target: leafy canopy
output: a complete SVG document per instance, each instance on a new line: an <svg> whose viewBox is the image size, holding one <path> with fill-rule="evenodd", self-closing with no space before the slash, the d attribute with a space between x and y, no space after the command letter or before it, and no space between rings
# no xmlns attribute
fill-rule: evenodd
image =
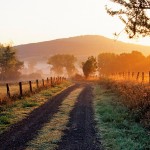
<svg viewBox="0 0 150 150"><path fill-rule="evenodd" d="M107 13L111 15L111 16L118 15L121 20L125 25L125 30L126 32L129 36L129 38L138 37L141 35L141 36L145 37L150 35L150 19L148 15L148 11L150 8L150 1L148 0L111 0L111 1L120 5L120 9L118 10L113 10L109 8L106 6Z"/></svg>
<svg viewBox="0 0 150 150"><path fill-rule="evenodd" d="M82 66L83 72L84 74L87 79L90 75L91 75L96 72L97 68L97 64L96 57L95 59L92 55L91 57L89 57L87 61L82 63L83 67Z"/></svg>
<svg viewBox="0 0 150 150"><path fill-rule="evenodd" d="M119 54L109 53L102 53L98 55L98 63L99 73L104 74L109 74L119 72L129 72L127 71L134 72L147 72L149 71L150 61L150 56L145 57L141 52L135 51L130 52L132 53L123 53Z"/></svg>
<svg viewBox="0 0 150 150"><path fill-rule="evenodd" d="M0 45L0 80L4 81L9 80L15 80L19 78L20 77L20 73L19 71L23 66L23 62L19 61L16 56L15 49L11 46L7 45L9 46L6 46Z"/></svg>
<svg viewBox="0 0 150 150"><path fill-rule="evenodd" d="M55 55L49 58L48 63L49 64L53 66L52 69L57 75L59 75L63 74L64 69L63 71L64 67L65 68L68 74L68 76L71 76L76 72L75 63L77 61L76 57L72 56L74 55L62 54L59 54Z"/></svg>

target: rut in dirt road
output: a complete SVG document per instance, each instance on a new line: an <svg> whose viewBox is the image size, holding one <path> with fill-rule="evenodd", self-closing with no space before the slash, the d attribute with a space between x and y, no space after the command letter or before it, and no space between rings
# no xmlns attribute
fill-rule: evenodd
<svg viewBox="0 0 150 150"><path fill-rule="evenodd" d="M62 138L57 150L101 150L101 144L99 141L99 140L96 135L95 125L93 108L92 107L92 89L90 85L86 85L85 89L81 92L77 100L76 104L74 108L70 114L70 119L68 124L67 127L69 128L64 131L64 135Z"/></svg>
<svg viewBox="0 0 150 150"><path fill-rule="evenodd" d="M59 107L64 99L74 90L80 86L76 84L76 85L70 87L54 97L47 102L30 113L28 117L17 123L11 127L9 131L7 131L0 135L0 150L20 150L25 149L26 145L26 143L33 139L37 134L38 132L47 121L51 119L54 114L58 112Z"/></svg>

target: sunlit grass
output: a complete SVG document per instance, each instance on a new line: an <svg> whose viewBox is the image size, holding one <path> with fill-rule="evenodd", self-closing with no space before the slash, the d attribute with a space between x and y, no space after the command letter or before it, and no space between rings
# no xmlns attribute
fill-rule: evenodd
<svg viewBox="0 0 150 150"><path fill-rule="evenodd" d="M33 140L28 143L28 145L27 150L39 149L50 150L54 150L57 146L57 145L61 138L63 134L63 132L66 128L66 126L69 120L69 114L70 112L73 108L75 104L77 98L82 90L82 88L78 88L69 94L62 103L59 109L58 113L54 114L54 115L51 121L50 119L49 122L45 124L41 130L39 132L37 137Z"/></svg>
<svg viewBox="0 0 150 150"><path fill-rule="evenodd" d="M9 86L10 95L11 97L16 96L20 94L19 83L19 82L17 83L12 83L8 84ZM0 86L0 100L2 101L7 99L7 89L5 84L1 85ZM29 82L22 82L22 87L23 95L27 95L25 94L30 93L30 89ZM31 82L32 86L32 92L34 92L40 88L44 87L43 86L42 80L38 82L38 86L39 86L37 89L37 85L35 81L33 81ZM45 81L45 87L49 87L48 86L50 87L50 84Z"/></svg>
<svg viewBox="0 0 150 150"><path fill-rule="evenodd" d="M142 84L134 82L128 81L116 81L108 79L104 79L99 82L104 85L106 88L111 90L120 96L122 96L121 97L120 101L129 109L134 116L136 122L139 122L145 126L145 127L150 128L150 108L149 110L150 104L150 85L148 84Z"/></svg>
<svg viewBox="0 0 150 150"><path fill-rule="evenodd" d="M98 85L94 88L94 92L95 98L94 96L95 103L94 101L95 111L95 115L97 123L97 127L99 130L99 135L101 136L102 142L103 145L106 150L141 150L150 149L150 137L148 131L141 126L140 123L136 123L135 120L134 116L130 113L130 110L126 107L125 107L121 101L119 96L110 90L103 86Z"/></svg>
<svg viewBox="0 0 150 150"><path fill-rule="evenodd" d="M59 93L67 87L71 85L73 83L67 82L65 82L61 84L54 87L43 90L40 92L30 96L31 97L25 97L21 99L15 101L11 101L5 105L2 105L0 108L0 133L1 133L5 130L11 125L21 120L25 117L32 111L36 108L43 104L50 98L55 95ZM6 119L6 123L4 123L5 121ZM2 122L1 120L2 118Z"/></svg>

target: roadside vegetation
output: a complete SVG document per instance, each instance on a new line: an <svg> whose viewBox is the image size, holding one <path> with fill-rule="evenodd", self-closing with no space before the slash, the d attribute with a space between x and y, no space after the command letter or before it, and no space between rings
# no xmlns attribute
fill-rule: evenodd
<svg viewBox="0 0 150 150"><path fill-rule="evenodd" d="M131 95L131 92L128 92L133 88L126 87L122 93L120 87L116 87L116 84L120 84L118 83L114 84L107 80L102 80L104 81L94 87L94 96L95 116L96 120L98 123L97 127L102 140L102 143L105 149L109 150L116 149L114 150L127 149L137 149L139 150L150 149L150 135L149 130L147 124L146 125L146 129L143 125L137 118L139 118L139 114L135 108L132 104L136 103L137 104L135 100L141 99L138 96L138 94L142 95L142 93L137 93L137 98L135 93ZM134 102L132 102L132 97ZM131 107L133 107L134 108L132 110ZM123 83L122 84L117 86L121 86ZM128 96L126 95L129 94Z"/></svg>
<svg viewBox="0 0 150 150"><path fill-rule="evenodd" d="M13 101L9 101L9 103L0 106L0 133L1 133L7 129L13 124L23 119L24 118L32 111L36 108L43 104L49 99L53 96L57 94L66 88L71 85L71 83L67 81L59 85L54 86L56 87L51 87L47 89L40 91L40 92L30 96L31 97L24 97L21 99L20 99Z"/></svg>
<svg viewBox="0 0 150 150"><path fill-rule="evenodd" d="M120 81L116 80L116 81L109 79L105 79L103 80L102 80L101 84L105 85L106 88L111 90L116 93L120 96L120 100L124 105L124 106L128 108L134 117L134 120L139 123L140 123L145 127L150 130L150 93L150 89L149 84L143 84L135 82L122 80L123 81Z"/></svg>

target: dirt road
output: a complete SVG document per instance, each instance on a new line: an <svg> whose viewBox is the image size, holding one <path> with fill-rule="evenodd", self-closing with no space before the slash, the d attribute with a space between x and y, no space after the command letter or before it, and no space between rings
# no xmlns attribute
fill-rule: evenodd
<svg viewBox="0 0 150 150"><path fill-rule="evenodd" d="M77 100L77 102L74 108L70 114L70 120L68 126L68 130L65 131L65 135L63 136L61 141L57 150L100 150L100 147L101 145L98 139L97 138L95 129L94 114L92 106L92 89L90 85L86 85L84 89L80 94Z"/></svg>
<svg viewBox="0 0 150 150"><path fill-rule="evenodd" d="M74 107L70 114L70 119L68 124L67 127L68 130L64 131L64 135L59 143L59 145L58 150L100 150L100 145L101 145L96 135L94 118L92 104L92 89L90 85L86 84L84 84L84 89L80 94ZM42 127L59 109L58 109L62 102L70 93L81 85L77 84L71 87L70 87L47 102L43 105L33 111L28 117L12 126L9 131L7 131L0 135L0 150L21 150L26 148L28 142L35 138L38 132Z"/></svg>
<svg viewBox="0 0 150 150"><path fill-rule="evenodd" d="M23 149L26 147L26 143L33 139L35 137L36 137L38 130L40 130L42 128L43 124L47 122L58 110L58 109L62 102L65 98L67 96L74 90L79 86L77 85L73 85L75 86L70 87L47 102L43 105L31 112L28 117L12 126L9 131L5 132L1 135L0 136L0 150L18 150Z"/></svg>

